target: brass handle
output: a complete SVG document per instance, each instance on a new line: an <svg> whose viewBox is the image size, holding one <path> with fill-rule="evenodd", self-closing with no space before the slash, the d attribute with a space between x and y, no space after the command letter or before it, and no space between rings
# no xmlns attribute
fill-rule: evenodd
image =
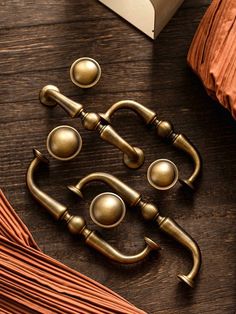
<svg viewBox="0 0 236 314"><path fill-rule="evenodd" d="M183 151L190 156L194 163L194 168L193 172L189 178L185 179L179 179L180 183L185 185L194 190L194 184L200 173L201 167L201 161L199 153L196 149L184 135L175 133L171 122L158 120L156 113L139 103L135 101L131 100L122 100L112 105L105 113L100 115L107 123L111 123L111 118L115 112L119 110L128 109L133 111L141 117L147 125L153 125L156 129L158 136L169 141L173 146Z"/></svg>
<svg viewBox="0 0 236 314"><path fill-rule="evenodd" d="M201 263L201 253L199 248L197 244L193 238L189 235L173 220L167 217L163 217L161 216L157 207L151 203L144 202L140 193L135 190L120 180L116 177L110 174L101 172L96 172L90 174L86 176L82 179L74 186L69 186L69 189L81 197L83 196L81 191L85 185L91 182L96 181L101 181L107 184L114 189L117 194L130 206L134 206L138 207L141 211L143 218L148 221L156 221L158 224L161 230L173 237L175 240L188 249L192 254L193 261L193 265L191 271L186 275L178 275L179 280L180 279L193 288L195 278L199 271Z"/></svg>
<svg viewBox="0 0 236 314"><path fill-rule="evenodd" d="M123 152L123 158L124 164L130 168L134 169L138 168L143 164L144 160L144 154L142 150L136 147L132 146L127 142L99 115L95 113L87 113L84 109L82 105L72 100L60 93L59 89L55 86L51 85L47 85L41 89L39 96L41 103L47 106L53 106L59 104L66 112L70 117L74 118L79 117L82 121L83 126L86 130L90 130L97 131L100 137L100 138L116 147Z"/></svg>
<svg viewBox="0 0 236 314"><path fill-rule="evenodd" d="M190 177L186 179L179 179L180 183L190 188L190 189L194 189L194 184L197 179L199 176L201 169L201 160L200 155L197 150L190 142L187 138L187 137L181 134L176 134L173 127L171 123L167 121L159 121L157 120L152 123L156 126L157 133L160 137L167 140L175 147L181 150L190 156L193 161L194 165L194 169Z"/></svg>
<svg viewBox="0 0 236 314"><path fill-rule="evenodd" d="M169 235L182 245L188 249L191 253L193 261L193 265L191 271L186 275L180 274L179 273L178 278L187 284L191 287L195 286L194 285L194 280L198 273L201 266L201 253L198 245L176 222L170 218L166 217L160 217L160 215L157 219L157 223L159 224L160 229Z"/></svg>
<svg viewBox="0 0 236 314"><path fill-rule="evenodd" d="M27 186L30 192L33 196L56 220L60 221L64 221L67 225L70 233L83 236L85 239L86 244L92 247L107 257L112 260L120 263L129 264L137 262L143 260L152 250L156 250L160 249L160 246L148 238L145 238L146 246L140 253L133 255L125 255L120 252L110 245L100 237L93 232L87 228L85 220L80 216L74 216L70 214L66 206L60 203L44 192L40 190L38 186L34 183L34 174L40 163L48 163L47 158L42 155L38 150L34 149L33 151L34 155L34 158L31 162L28 168L26 176L26 180Z"/></svg>

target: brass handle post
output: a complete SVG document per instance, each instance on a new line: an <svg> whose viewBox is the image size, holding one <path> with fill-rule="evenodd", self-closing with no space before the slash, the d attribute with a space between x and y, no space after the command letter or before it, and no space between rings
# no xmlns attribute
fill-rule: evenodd
<svg viewBox="0 0 236 314"><path fill-rule="evenodd" d="M26 178L26 183L28 188L30 192L34 197L54 218L54 219L59 220L64 216L67 211L67 207L58 202L47 194L41 190L39 188L36 184L34 180L34 174L40 163L44 163L48 164L49 162L47 158L41 154L38 150L34 149L33 150L34 158L30 164L27 171Z"/></svg>
<svg viewBox="0 0 236 314"><path fill-rule="evenodd" d="M194 287L194 280L198 273L200 269L201 265L201 253L198 245L194 239L184 231L182 227L180 227L172 218L158 216L156 220L161 230L166 233L190 251L192 256L193 261L193 265L191 270L187 275L181 274L178 275L178 278L185 283L191 287Z"/></svg>
<svg viewBox="0 0 236 314"><path fill-rule="evenodd" d="M158 135L163 139L165 139L170 142L173 146L181 150L191 157L193 161L194 165L194 169L190 177L186 179L179 178L180 183L190 188L190 189L194 189L194 184L197 179L199 176L201 169L201 160L200 155L197 150L190 142L187 138L187 137L181 134L176 134L173 127L171 123L167 121L160 121L156 119L151 123L155 126Z"/></svg>
<svg viewBox="0 0 236 314"><path fill-rule="evenodd" d="M194 190L194 184L200 173L201 167L201 161L200 156L197 150L184 135L180 134L176 134L173 127L171 123L167 121L158 120L156 113L139 103L135 101L131 100L123 100L113 104L105 113L100 115L107 123L111 123L111 119L114 114L119 110L128 109L133 111L142 118L147 125L153 125L156 129L158 136L169 141L173 146L183 151L190 156L194 164L194 168L193 172L189 178L185 179L179 179L180 183Z"/></svg>

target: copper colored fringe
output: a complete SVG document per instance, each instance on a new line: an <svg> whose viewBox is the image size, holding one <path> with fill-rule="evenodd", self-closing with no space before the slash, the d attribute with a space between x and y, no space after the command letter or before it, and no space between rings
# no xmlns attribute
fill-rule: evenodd
<svg viewBox="0 0 236 314"><path fill-rule="evenodd" d="M205 87L208 94L213 98L217 100L226 108L231 111L232 115L236 120L236 0L213 0L200 23L191 45L187 59L189 64L194 71L201 79Z"/></svg>
<svg viewBox="0 0 236 314"><path fill-rule="evenodd" d="M138 309L114 292L97 282L66 266L41 252L34 240L29 231L12 208L0 189L0 313L4 313L25 314L32 313L85 314L109 314L113 313L136 314L145 314L143 311Z"/></svg>

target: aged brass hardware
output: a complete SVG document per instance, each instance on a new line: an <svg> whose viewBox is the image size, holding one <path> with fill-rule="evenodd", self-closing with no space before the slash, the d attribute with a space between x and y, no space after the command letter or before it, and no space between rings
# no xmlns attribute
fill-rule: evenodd
<svg viewBox="0 0 236 314"><path fill-rule="evenodd" d="M155 188L159 190L165 190L169 189L175 185L178 180L178 170L175 164L169 160L165 159L159 159L155 161L149 166L147 173L147 178L149 183Z"/></svg>
<svg viewBox="0 0 236 314"><path fill-rule="evenodd" d="M100 172L96 172L88 175L83 178L74 186L69 186L68 188L79 196L81 197L82 193L81 191L86 184L93 181L101 181L107 184L114 189L117 194L130 206L135 206L139 208L144 219L148 221L155 221L159 225L160 229L176 240L191 252L193 261L193 265L191 271L187 275L179 274L178 277L180 279L188 285L192 287L194 286L194 280L198 273L200 269L201 263L201 253L198 245L195 240L182 229L173 219L166 217L161 216L158 209L154 204L145 202L142 198L142 195L120 180L112 175L106 173Z"/></svg>
<svg viewBox="0 0 236 314"><path fill-rule="evenodd" d="M85 238L85 243L92 247L110 259L116 262L127 264L138 262L144 259L151 251L155 250L160 249L160 246L150 239L145 236L146 247L139 253L135 255L125 255L120 252L110 245L95 233L87 228L86 222L83 217L79 216L74 216L70 214L68 208L54 199L50 196L41 190L39 188L35 183L34 178L34 174L40 163L49 163L48 159L41 154L38 150L34 149L33 151L34 155L34 158L30 164L27 171L26 180L27 185L30 192L37 201L53 216L55 220L65 222L71 234L80 235Z"/></svg>
<svg viewBox="0 0 236 314"><path fill-rule="evenodd" d="M73 62L70 69L70 77L73 83L77 86L81 88L90 88L96 85L100 79L101 75L101 68L98 62L95 60L91 58L87 57L82 57Z"/></svg>
<svg viewBox="0 0 236 314"><path fill-rule="evenodd" d="M72 100L61 94L58 88L52 85L46 85L41 91L39 96L42 104L49 106L53 106L58 104L68 113L70 117L74 118L79 117L82 121L83 126L86 130L90 130L97 131L101 139L113 145L119 149L123 152L123 160L126 166L134 169L138 168L143 164L144 160L144 155L143 151L139 148L132 146L128 143L106 122L99 115L95 113L88 113L84 110L82 105Z"/></svg>
<svg viewBox="0 0 236 314"><path fill-rule="evenodd" d="M147 125L150 125L155 127L158 136L165 139L169 142L175 147L183 151L191 157L194 163L194 170L190 177L186 179L179 178L180 183L194 189L194 184L196 180L200 173L201 167L201 161L199 153L196 149L184 135L175 133L173 127L171 123L167 121L159 120L156 113L139 103L135 101L129 100L122 100L112 105L105 113L100 115L107 123L111 123L111 118L116 111L123 109L128 109L133 111L141 117Z"/></svg>
<svg viewBox="0 0 236 314"><path fill-rule="evenodd" d="M74 159L79 153L82 147L82 139L78 131L74 128L70 126L66 125L62 125L53 129L49 134L47 138L47 149L51 156L52 156L56 159L64 161L66 161Z"/></svg>
<svg viewBox="0 0 236 314"><path fill-rule="evenodd" d="M94 223L101 227L106 228L112 228L120 224L124 217L126 212L126 207L124 202L121 197L116 194L108 192L104 193L102 193L96 196L91 203L90 208L90 216Z"/></svg>

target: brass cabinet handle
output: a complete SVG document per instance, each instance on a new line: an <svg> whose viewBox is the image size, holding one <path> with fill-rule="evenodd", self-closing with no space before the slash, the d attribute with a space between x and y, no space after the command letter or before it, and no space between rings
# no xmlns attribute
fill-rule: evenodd
<svg viewBox="0 0 236 314"><path fill-rule="evenodd" d="M186 179L178 179L181 183L193 189L194 189L194 184L200 173L201 167L201 161L199 153L196 149L184 135L175 133L172 124L167 121L158 120L156 113L136 101L128 100L123 100L114 104L104 113L96 114L98 113L87 113L84 109L82 105L72 100L60 93L59 89L55 86L51 85L47 85L40 91L40 100L43 105L52 106L58 104L73 118L77 117L81 118L84 128L88 130L96 130L101 138L105 141L113 145L123 152L124 156L123 157L124 164L130 168L137 169L144 163L144 153L140 148L132 146L119 135L111 126L111 118L116 111L123 109L130 109L139 115L144 121L148 125L154 126L159 137L167 140L175 147L183 151L191 157L194 163L194 170L190 177Z"/></svg>
<svg viewBox="0 0 236 314"><path fill-rule="evenodd" d="M38 150L34 149L33 151L34 155L34 158L30 164L27 171L26 180L27 186L30 192L37 201L53 216L55 220L59 221L63 221L66 223L70 233L83 236L87 244L95 249L110 259L116 262L127 264L138 262L144 259L151 251L159 249L161 247L150 239L145 237L145 241L146 245L144 249L139 253L134 255L127 255L123 254L116 249L110 245L99 236L95 232L88 229L85 221L83 217L79 216L74 216L70 214L68 208L54 199L50 196L38 188L34 181L34 174L40 163L48 163L47 158L42 155Z"/></svg>
<svg viewBox="0 0 236 314"><path fill-rule="evenodd" d="M190 156L194 164L194 168L193 172L189 178L185 179L178 179L181 183L193 189L194 189L194 184L196 180L200 173L201 167L201 161L199 153L196 149L184 135L175 133L173 127L171 123L167 121L158 120L156 113L139 103L135 101L131 100L123 100L113 104L105 113L99 114L107 123L111 123L111 119L115 112L119 110L128 109L133 111L141 117L147 125L151 125L155 127L158 136L168 141L175 147L183 151Z"/></svg>
<svg viewBox="0 0 236 314"><path fill-rule="evenodd" d="M74 186L69 186L69 189L75 193L82 198L82 190L84 186L90 182L97 181L101 181L107 184L114 189L117 194L130 206L134 206L138 207L141 211L142 215L145 220L151 221L155 221L159 225L160 229L169 235L185 247L191 252L193 261L193 265L191 271L186 275L178 275L178 278L187 284L192 287L194 286L194 280L198 273L200 269L201 263L201 253L197 243L193 238L189 235L173 220L167 217L162 217L160 214L158 208L154 204L143 201L142 195L132 188L114 176L110 174L101 172L96 172L88 175L83 178Z"/></svg>
<svg viewBox="0 0 236 314"><path fill-rule="evenodd" d="M132 146L127 142L107 123L103 120L101 116L95 113L89 113L85 111L82 105L68 98L60 93L59 89L55 86L51 85L46 85L41 91L39 96L41 103L47 106L54 106L58 104L65 110L70 117L74 118L79 117L82 121L83 126L86 130L90 130L97 131L100 137L100 138L116 147L123 152L123 160L126 166L135 169L139 167L143 164L144 160L144 155L143 151L139 148Z"/></svg>

